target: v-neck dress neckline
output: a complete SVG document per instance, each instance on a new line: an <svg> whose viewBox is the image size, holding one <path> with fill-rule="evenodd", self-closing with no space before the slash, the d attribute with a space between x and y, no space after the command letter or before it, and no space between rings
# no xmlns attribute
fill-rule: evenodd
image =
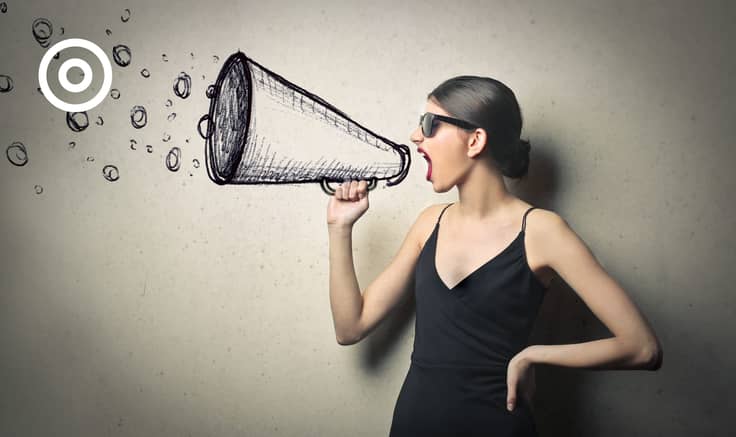
<svg viewBox="0 0 736 437"><path fill-rule="evenodd" d="M460 285L469 280L476 275L482 270L493 264L497 260L512 249L519 241L523 241L522 237L524 233L523 228L510 243L494 256L460 280L460 281L451 287L447 286L443 279L440 276L437 266L437 247L439 230L440 224L438 220L433 231L433 242L432 261L434 272L439 282L447 291L452 292L456 290Z"/></svg>

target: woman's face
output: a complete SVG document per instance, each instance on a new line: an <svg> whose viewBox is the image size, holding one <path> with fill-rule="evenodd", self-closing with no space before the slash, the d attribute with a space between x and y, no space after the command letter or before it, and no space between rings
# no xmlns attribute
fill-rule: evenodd
<svg viewBox="0 0 736 437"><path fill-rule="evenodd" d="M467 143L469 136L467 132L458 127L448 123L436 120L436 124L433 130L434 134L430 137L424 137L420 125L413 131L410 137L411 141L417 145L417 152L423 155L427 163L426 181L431 181L436 192L445 192L452 188L467 171L472 162L467 155ZM431 99L426 102L425 111L440 115L451 116Z"/></svg>

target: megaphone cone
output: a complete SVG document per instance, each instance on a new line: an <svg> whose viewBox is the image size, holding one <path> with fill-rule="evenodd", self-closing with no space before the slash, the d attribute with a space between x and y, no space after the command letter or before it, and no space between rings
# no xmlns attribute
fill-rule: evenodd
<svg viewBox="0 0 736 437"><path fill-rule="evenodd" d="M327 194L335 194L329 183L350 180L369 180L369 189L374 188L378 180L386 180L386 186L396 185L407 176L411 159L407 145L394 143L350 119L347 115L321 98L292 83L248 58L241 52L236 52L226 60L215 83L206 91L210 101L209 112L200 119L198 129L201 136L206 139L205 158L209 178L217 184L273 184L318 183ZM395 158L387 163L385 151ZM315 157L322 145L323 156ZM328 140L329 150L323 149Z"/></svg>

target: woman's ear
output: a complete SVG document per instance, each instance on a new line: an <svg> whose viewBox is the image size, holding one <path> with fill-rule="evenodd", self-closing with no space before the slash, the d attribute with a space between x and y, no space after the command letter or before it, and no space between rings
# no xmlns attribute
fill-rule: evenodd
<svg viewBox="0 0 736 437"><path fill-rule="evenodd" d="M471 132L468 138L468 157L474 157L482 153L486 146L487 140L487 136L485 130L481 128L478 128Z"/></svg>

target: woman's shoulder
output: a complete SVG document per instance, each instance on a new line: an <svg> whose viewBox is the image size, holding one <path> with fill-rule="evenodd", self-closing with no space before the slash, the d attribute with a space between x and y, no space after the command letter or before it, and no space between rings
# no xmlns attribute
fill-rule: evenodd
<svg viewBox="0 0 736 437"><path fill-rule="evenodd" d="M533 227L544 232L566 223L565 219L556 212L555 211L532 205L525 203L525 207L523 207L524 213L526 216L526 220L527 226L533 222Z"/></svg>
<svg viewBox="0 0 736 437"><path fill-rule="evenodd" d="M432 204L424 207L418 214L413 226L412 227L412 231L416 240L420 247L423 247L425 243L433 231L440 215L443 209L454 202L448 202L446 203Z"/></svg>

